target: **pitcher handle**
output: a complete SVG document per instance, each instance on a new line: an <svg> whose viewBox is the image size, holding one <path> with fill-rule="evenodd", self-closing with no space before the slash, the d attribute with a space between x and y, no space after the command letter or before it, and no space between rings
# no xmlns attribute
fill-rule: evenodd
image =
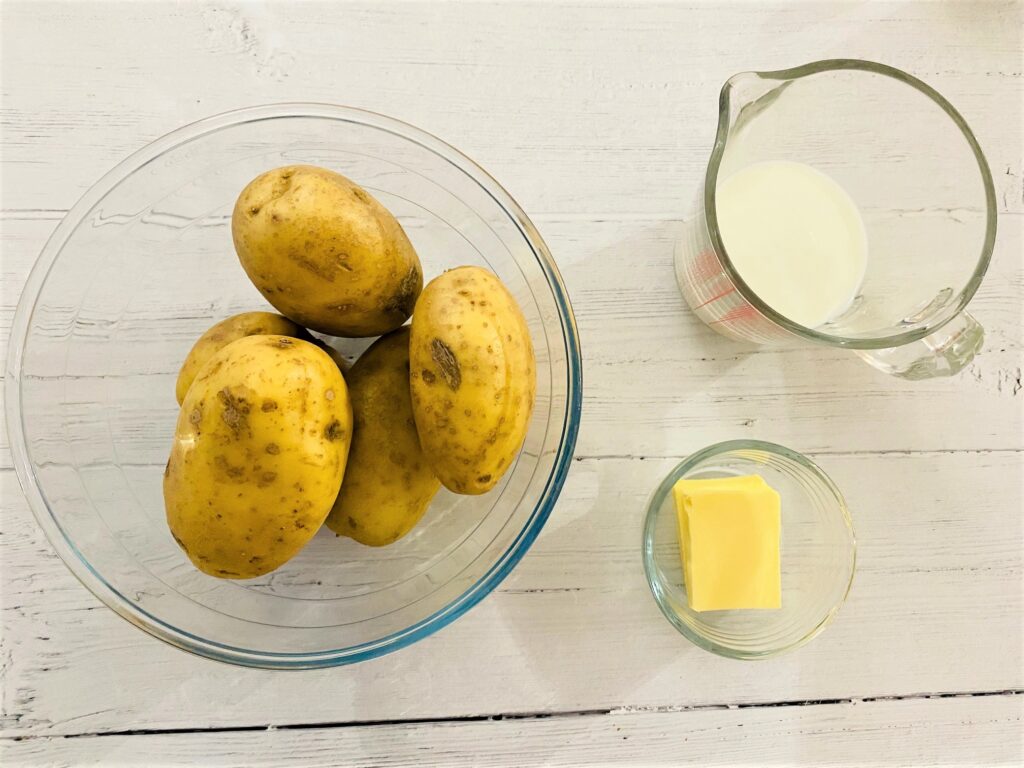
<svg viewBox="0 0 1024 768"><path fill-rule="evenodd" d="M875 350L859 350L858 354L871 365L888 374L908 380L918 380L955 375L970 363L982 347L984 339L984 329L976 319L967 312L961 312L958 316L924 339L897 347Z"/></svg>

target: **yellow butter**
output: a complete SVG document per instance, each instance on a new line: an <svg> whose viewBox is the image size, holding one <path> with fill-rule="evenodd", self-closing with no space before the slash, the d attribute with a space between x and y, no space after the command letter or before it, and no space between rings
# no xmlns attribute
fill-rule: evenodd
<svg viewBox="0 0 1024 768"><path fill-rule="evenodd" d="M689 605L695 611L781 607L780 542L781 506L779 494L758 475L677 481L673 489L678 519L682 561Z"/></svg>

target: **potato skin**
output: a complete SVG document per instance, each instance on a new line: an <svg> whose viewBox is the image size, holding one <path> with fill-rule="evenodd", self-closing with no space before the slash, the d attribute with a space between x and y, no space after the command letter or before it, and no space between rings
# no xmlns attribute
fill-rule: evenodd
<svg viewBox="0 0 1024 768"><path fill-rule="evenodd" d="M409 318L423 284L422 270L418 256L397 220L365 190L340 174L315 166L295 165L271 170L254 179L240 194L232 215L232 237L240 262L255 286L278 311L304 327L336 336L359 337L382 335L402 325Z"/></svg>
<svg viewBox="0 0 1024 768"><path fill-rule="evenodd" d="M257 311L238 314L227 318L212 326L200 336L193 346L181 367L176 384L176 400L181 405L190 386L203 365L218 351L237 339L253 335L264 335L273 334L312 340L304 329L285 317L274 313Z"/></svg>
<svg viewBox="0 0 1024 768"><path fill-rule="evenodd" d="M344 484L325 523L332 531L366 545L381 546L392 543L408 533L422 517L440 486L423 454L413 417L409 379L409 327L403 327L379 339L359 357L347 376L354 417L352 444Z"/></svg>
<svg viewBox="0 0 1024 768"><path fill-rule="evenodd" d="M236 579L255 577L272 571L296 554L318 530L338 493L345 470L352 430L351 408L344 377L325 352L308 342L279 335L246 336L221 349L202 368L185 397L163 483L167 522L176 541L200 570L217 577Z"/></svg>
<svg viewBox="0 0 1024 768"><path fill-rule="evenodd" d="M410 384L415 421L423 449L437 478L452 492L474 495L489 491L510 467L525 437L536 394L536 366L529 331L519 306L503 284L491 273L479 267L461 267L442 274L427 285L416 306L411 331L410 356Z"/></svg>
<svg viewBox="0 0 1024 768"><path fill-rule="evenodd" d="M336 365L344 377L350 368L349 362L340 351L325 342L318 339L314 339L314 343L326 353Z"/></svg>

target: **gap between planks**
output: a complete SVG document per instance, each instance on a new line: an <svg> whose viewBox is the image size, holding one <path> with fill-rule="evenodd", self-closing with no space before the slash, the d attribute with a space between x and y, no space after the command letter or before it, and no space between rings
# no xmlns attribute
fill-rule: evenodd
<svg viewBox="0 0 1024 768"><path fill-rule="evenodd" d="M1024 454L1024 447L1000 447L1000 449L928 449L914 450L884 449L877 451L807 451L809 457L822 456L835 457L860 456L946 456L951 455L968 456L972 455L987 456L994 454ZM691 456L692 452L688 454L598 454L583 456L573 456L571 460L578 463L604 461L681 461ZM133 469L144 469L163 466L163 464L123 462L118 467ZM99 466L106 467L114 466L113 462L98 462L89 464L78 465L78 468ZM52 467L69 466L60 462L40 462L37 467ZM0 467L0 474L15 471L14 467Z"/></svg>
<svg viewBox="0 0 1024 768"><path fill-rule="evenodd" d="M818 456L843 457L854 456L920 456L956 454L963 455L975 454L982 455L1024 452L1024 448L1008 447L987 449L973 448L925 449L829 450L817 450L809 451L805 454L811 457ZM575 462L607 460L640 461L650 460L654 461L675 459L682 460L693 454L686 454L607 454L579 455L573 457Z"/></svg>
<svg viewBox="0 0 1024 768"><path fill-rule="evenodd" d="M249 732L259 731L322 730L413 725L440 725L457 723L494 722L513 720L539 720L610 716L626 714L647 714L698 711L708 711L869 704L882 702L958 698L1011 697L1024 695L1024 688L979 691L901 694L821 699L769 701L732 704L710 704L652 707L624 707L555 711L513 712L431 718L431 717L396 719L299 723L277 725L271 724L212 727L135 729L55 735L37 734L9 737L12 742L85 738Z"/></svg>
<svg viewBox="0 0 1024 768"><path fill-rule="evenodd" d="M610 223L623 222L683 222L688 220L689 216L681 215L679 211L667 212L615 212L599 211L595 212L549 211L540 211L530 214L531 219L564 222ZM4 209L0 207L0 220L17 221L61 221L71 209L20 208ZM1024 212L1004 209L1000 208L997 212L999 217L1009 217L1024 216ZM909 212L925 212L929 209L922 209ZM935 209L945 211L950 209Z"/></svg>

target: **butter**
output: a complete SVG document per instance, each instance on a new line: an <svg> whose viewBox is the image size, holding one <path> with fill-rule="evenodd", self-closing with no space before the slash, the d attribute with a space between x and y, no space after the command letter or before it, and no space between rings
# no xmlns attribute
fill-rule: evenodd
<svg viewBox="0 0 1024 768"><path fill-rule="evenodd" d="M695 611L738 609L768 609L781 607L780 542L781 507L779 494L758 475L677 481L673 489L678 519L682 561L689 605Z"/></svg>

